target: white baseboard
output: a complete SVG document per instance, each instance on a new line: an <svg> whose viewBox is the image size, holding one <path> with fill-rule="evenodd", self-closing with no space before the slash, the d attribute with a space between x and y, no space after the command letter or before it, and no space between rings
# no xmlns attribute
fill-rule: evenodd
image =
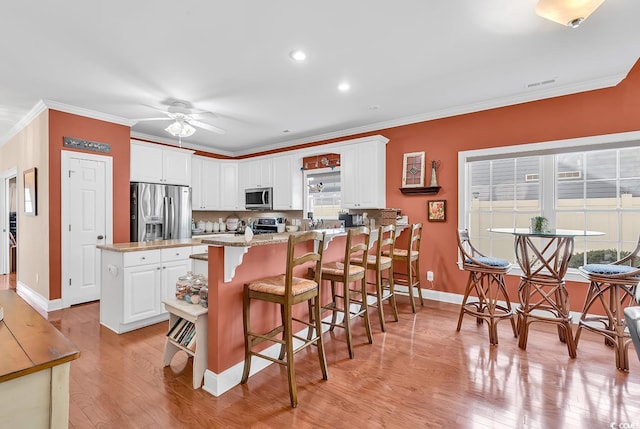
<svg viewBox="0 0 640 429"><path fill-rule="evenodd" d="M207 369L204 376L204 384L202 389L215 396L219 396L239 384L240 384L244 367L244 360L219 374ZM273 362L253 355L251 363L250 377L271 365ZM280 350L280 345L275 344L260 352L275 359L278 357ZM308 327L294 334L304 338L307 336ZM302 344L302 342L294 338L294 350L297 346ZM329 326L323 324L323 332L329 331ZM323 321L330 322L332 317L330 316L323 319ZM342 315L338 317L337 323L340 323Z"/></svg>
<svg viewBox="0 0 640 429"><path fill-rule="evenodd" d="M63 308L62 303L62 299L49 300L44 297L20 281L18 281L16 288L17 293L25 299L45 312L49 312L59 310Z"/></svg>

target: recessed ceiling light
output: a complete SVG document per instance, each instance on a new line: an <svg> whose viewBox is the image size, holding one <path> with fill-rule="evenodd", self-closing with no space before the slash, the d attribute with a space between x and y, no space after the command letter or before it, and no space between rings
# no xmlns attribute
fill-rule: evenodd
<svg viewBox="0 0 640 429"><path fill-rule="evenodd" d="M288 129L286 129L281 132L285 133L289 133L292 132Z"/></svg>
<svg viewBox="0 0 640 429"><path fill-rule="evenodd" d="M367 108L370 110L379 110L380 108L380 106L378 105L371 105Z"/></svg>
<svg viewBox="0 0 640 429"><path fill-rule="evenodd" d="M345 92L349 90L350 88L350 84L347 82L343 82L338 85L338 89L343 92Z"/></svg>
<svg viewBox="0 0 640 429"><path fill-rule="evenodd" d="M306 58L306 53L300 50L293 50L295 51L291 51L289 55L291 59L292 59L299 62L304 61Z"/></svg>

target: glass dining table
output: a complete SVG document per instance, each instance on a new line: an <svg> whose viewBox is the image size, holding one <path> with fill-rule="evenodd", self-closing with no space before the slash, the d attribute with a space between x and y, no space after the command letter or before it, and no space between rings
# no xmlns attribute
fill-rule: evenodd
<svg viewBox="0 0 640 429"><path fill-rule="evenodd" d="M574 248L574 237L604 235L603 232L583 230L555 229L542 232L538 231L533 231L528 228L491 228L487 230L492 233L513 234L515 241L515 255L522 272L518 290L520 305L516 308L519 343L521 349L526 350L529 330L529 325L534 322L545 322L557 325L559 339L567 345L568 353L571 358L578 356L571 326L571 318L569 306L569 298L564 279Z"/></svg>

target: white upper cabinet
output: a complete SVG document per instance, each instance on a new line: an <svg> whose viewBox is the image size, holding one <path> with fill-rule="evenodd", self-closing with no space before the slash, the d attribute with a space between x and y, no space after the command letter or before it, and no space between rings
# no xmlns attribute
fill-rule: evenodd
<svg viewBox="0 0 640 429"><path fill-rule="evenodd" d="M266 187L273 187L273 158L263 158L259 159L242 161L240 164L240 171L239 175L241 179L242 190L246 189Z"/></svg>
<svg viewBox="0 0 640 429"><path fill-rule="evenodd" d="M192 177L191 181L192 185L192 210L216 210L220 209L221 189L220 183L221 179L220 175L221 165L221 161L211 158L194 156L192 160Z"/></svg>
<svg viewBox="0 0 640 429"><path fill-rule="evenodd" d="M191 160L193 151L183 149L175 148L135 141L132 140L130 154L130 180L133 182L145 182L180 185L191 185Z"/></svg>
<svg viewBox="0 0 640 429"><path fill-rule="evenodd" d="M345 146L341 150L341 187L342 207L353 209L386 208L386 139L376 136L369 138L360 139L360 142Z"/></svg>
<svg viewBox="0 0 640 429"><path fill-rule="evenodd" d="M298 157L287 155L273 157L273 206L274 210L302 210L302 204L303 200L302 191L302 173L299 167L295 161Z"/></svg>
<svg viewBox="0 0 640 429"><path fill-rule="evenodd" d="M220 210L244 210L244 200L240 198L240 192L244 196L244 191L239 189L238 182L238 163L234 161L221 161L220 168L220 180L219 184L220 188Z"/></svg>

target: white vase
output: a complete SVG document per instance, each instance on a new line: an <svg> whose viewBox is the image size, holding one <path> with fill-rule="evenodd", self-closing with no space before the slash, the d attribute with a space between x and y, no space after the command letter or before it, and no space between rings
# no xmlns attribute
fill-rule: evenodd
<svg viewBox="0 0 640 429"><path fill-rule="evenodd" d="M433 161L432 164L431 178L430 187L437 187L438 185L437 181L436 166L437 166L436 161Z"/></svg>

